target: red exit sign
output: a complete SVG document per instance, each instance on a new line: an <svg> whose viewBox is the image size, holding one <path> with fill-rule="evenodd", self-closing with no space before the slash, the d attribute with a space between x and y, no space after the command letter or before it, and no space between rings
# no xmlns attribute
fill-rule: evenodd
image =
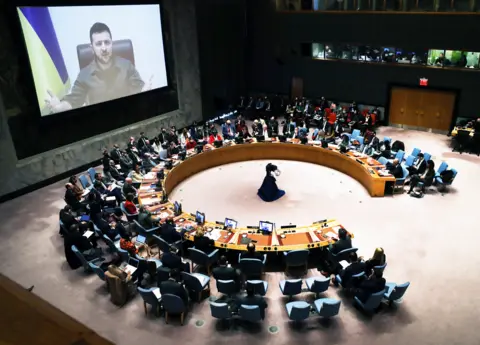
<svg viewBox="0 0 480 345"><path fill-rule="evenodd" d="M426 78L420 78L419 81L419 85L422 86L428 86L428 79Z"/></svg>

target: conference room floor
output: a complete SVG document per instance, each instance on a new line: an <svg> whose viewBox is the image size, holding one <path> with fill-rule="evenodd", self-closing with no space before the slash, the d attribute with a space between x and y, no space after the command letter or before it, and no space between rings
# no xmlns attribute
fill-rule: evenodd
<svg viewBox="0 0 480 345"><path fill-rule="evenodd" d="M336 218L348 229L355 233L354 243L361 255L370 256L376 246L382 246L386 252L388 264L385 274L387 281L412 282L403 302L395 308L386 308L371 318L365 316L352 306L352 299L331 285L325 296L341 299L342 303L339 315L329 322L322 322L315 314L300 327L288 322L284 306L286 301L279 291L278 282L284 278L283 272L268 272L264 278L269 282L267 315L265 321L257 325L240 324L229 331L211 317L208 299L194 305L186 318L186 325L180 326L177 318L172 318L169 326L151 313L145 317L142 298L138 295L121 309L112 304L102 282L94 275L85 275L82 269L71 271L64 259L62 240L58 234L58 211L63 206L64 182L60 182L0 205L2 248L0 252L0 271L26 287L35 285L34 292L118 345L129 344L215 344L229 342L233 344L260 344L323 343L367 345L383 344L463 344L479 344L480 336L476 329L480 314L479 276L480 256L478 249L480 234L474 217L478 209L475 205L480 189L480 156L452 153L447 136L382 127L377 134L404 141L409 153L414 146L432 154L437 166L443 159L460 172L449 192L444 195L433 190L421 199L410 198L407 194L371 199L361 185L347 176L319 167L310 166L324 178L324 184L317 181L313 184L299 172L297 180L289 182L289 170L295 166L295 162L281 162L283 173L279 180L280 187L287 189L286 200L278 203L279 222L292 212L296 222L300 222L299 214L306 214L305 223L322 218ZM261 181L255 179L255 186L240 187L252 179L243 170L225 167L231 180L206 179L210 171L193 177L191 181L200 180L210 185L196 188L187 181L176 192L189 205L213 210L210 204L218 206L236 193L239 207L245 209L245 201L251 206L244 220L238 215L241 224L263 218L265 214L249 202L249 196L241 197L241 193L253 193ZM298 205L288 196L302 195L312 198ZM312 293L303 293L293 299L312 301ZM310 165L301 164L302 169L308 177ZM319 275L316 269L310 269L308 276ZM219 296L212 282L212 296ZM215 216L224 214L217 209ZM250 161L244 167L254 166Z"/></svg>

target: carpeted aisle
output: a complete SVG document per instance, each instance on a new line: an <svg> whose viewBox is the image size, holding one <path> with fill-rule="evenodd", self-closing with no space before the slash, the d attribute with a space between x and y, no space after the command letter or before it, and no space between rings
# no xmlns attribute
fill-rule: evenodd
<svg viewBox="0 0 480 345"><path fill-rule="evenodd" d="M433 345L447 344L478 345L480 340L476 327L480 316L480 298L477 292L480 280L477 273L480 262L477 246L480 236L476 222L478 194L480 190L480 158L472 155L452 153L447 136L384 127L378 132L381 139L385 135L405 142L409 154L414 146L432 154L437 167L443 159L460 172L450 190L445 196L432 189L423 199L410 198L407 194L371 199L362 185L344 174L326 168L305 163L276 161L283 174L276 179L279 187L286 190L286 196L274 203L262 203L256 195L265 173L266 161L254 161L227 165L197 174L176 189L170 197L182 201L184 210L205 212L208 219L219 220L229 217L238 220L241 226L254 225L260 220L274 221L278 226L291 223L300 225L327 218L334 218L355 234L354 243L360 254L368 258L379 245L385 249L388 265L385 274L387 281L412 282L403 302L396 308L384 310L370 319L352 307L352 299L331 285L325 296L342 299L340 314L329 322L321 321L314 315L300 328L288 322L284 308L286 301L280 294L278 283L285 275L280 272L268 272L264 278L269 282L267 317L260 325L237 324L229 330L211 317L207 299L192 308L183 327L173 317L170 325L152 315L144 316L142 298L138 296L121 309L111 304L103 284L96 275L85 275L82 270L71 271L64 259L63 242L58 235L58 212L63 205L64 181L0 205L2 248L0 252L0 271L25 286L35 285L34 292L117 344L149 343L193 345L240 344L333 344L378 345L392 344ZM313 294L304 293L295 299L313 301ZM219 296L212 282L212 296ZM318 275L317 270L310 270L308 275Z"/></svg>

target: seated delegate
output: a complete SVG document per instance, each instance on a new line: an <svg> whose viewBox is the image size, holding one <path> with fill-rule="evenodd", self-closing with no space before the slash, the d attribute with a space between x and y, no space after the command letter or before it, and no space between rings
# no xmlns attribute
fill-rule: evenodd
<svg viewBox="0 0 480 345"><path fill-rule="evenodd" d="M424 158L424 154L420 152L417 156L415 160L413 165L409 167L406 168L409 172L410 176L417 175L421 175L425 172L427 167L427 163Z"/></svg>
<svg viewBox="0 0 480 345"><path fill-rule="evenodd" d="M413 175L410 180L410 188L408 192L409 195L413 190L419 183L423 183L422 190L422 192L425 192L425 187L428 186L432 185L433 181L435 177L435 165L433 161L429 160L427 163L427 168L424 174L420 176L421 175Z"/></svg>
<svg viewBox="0 0 480 345"><path fill-rule="evenodd" d="M394 159L392 163L388 162L386 165L386 168L389 172L392 175L396 178L402 178L403 176L403 170L398 159Z"/></svg>
<svg viewBox="0 0 480 345"><path fill-rule="evenodd" d="M241 253L240 258L241 259L258 259L263 261L263 259L264 255L258 252L256 252L256 247L254 243L253 242L249 242L247 246L247 252L245 252Z"/></svg>
<svg viewBox="0 0 480 345"><path fill-rule="evenodd" d="M136 214L138 210L134 202L134 196L132 193L128 193L126 196L126 200L124 203L125 210L130 214Z"/></svg>
<svg viewBox="0 0 480 345"><path fill-rule="evenodd" d="M342 281L342 284L344 287L349 286L353 275L355 275L364 272L366 269L366 263L360 260L355 252L351 252L349 258L350 264L346 267L340 270L338 274ZM335 277L331 280L336 284L338 284Z"/></svg>
<svg viewBox="0 0 480 345"><path fill-rule="evenodd" d="M342 228L338 230L338 240L334 241L333 243L329 244L329 248L330 252L336 255L337 254L343 250L352 248L352 244L351 239L346 230Z"/></svg>
<svg viewBox="0 0 480 345"><path fill-rule="evenodd" d="M164 281L159 284L159 288L162 295L167 294L171 294L177 296L183 300L184 304L188 306L189 301L188 294L187 290L179 283L180 275L178 270L174 269L170 271L170 278L166 281Z"/></svg>
<svg viewBox="0 0 480 345"><path fill-rule="evenodd" d="M240 276L239 272L234 268L229 265L226 256L222 255L219 259L218 263L218 267L215 267L212 272L213 277L218 281L219 280L223 280L225 281L232 280L236 283L238 290L240 287L240 282L241 284Z"/></svg>
<svg viewBox="0 0 480 345"><path fill-rule="evenodd" d="M195 249L202 251L207 254L211 253L215 248L214 245L214 240L211 239L205 236L204 237L205 232L204 228L200 226L196 230L194 238L194 243Z"/></svg>
<svg viewBox="0 0 480 345"><path fill-rule="evenodd" d="M182 238L182 233L177 231L172 217L168 217L165 221L161 226L160 231L160 237L168 243L171 244L181 240Z"/></svg>
<svg viewBox="0 0 480 345"><path fill-rule="evenodd" d="M379 271L375 271L373 275L367 279L363 280L359 285L355 295L358 299L359 298L364 304L372 294L380 292L385 289L386 281L383 277L383 272Z"/></svg>
<svg viewBox="0 0 480 345"><path fill-rule="evenodd" d="M262 296L258 295L257 296L254 292L253 286L249 285L248 284L246 290L247 294L246 296L238 297L236 301L237 308L240 308L241 305L258 306L260 309L261 318L264 319L265 317L265 310L268 306L267 302L265 300Z"/></svg>
<svg viewBox="0 0 480 345"><path fill-rule="evenodd" d="M150 229L156 226L158 223L157 221L153 220L151 212L147 210L144 206L139 207L138 219L138 223L143 227L146 229Z"/></svg>
<svg viewBox="0 0 480 345"><path fill-rule="evenodd" d="M190 271L190 266L188 262L184 262L181 257L181 256L178 255L178 250L179 249L174 246L170 246L169 251L163 253L161 260L163 267L173 270L184 271L189 273Z"/></svg>
<svg viewBox="0 0 480 345"><path fill-rule="evenodd" d="M374 267L384 265L386 262L386 256L384 252L383 248L380 247L375 249L373 256L365 262L366 266L365 268L365 272L368 276L369 275L373 272Z"/></svg>

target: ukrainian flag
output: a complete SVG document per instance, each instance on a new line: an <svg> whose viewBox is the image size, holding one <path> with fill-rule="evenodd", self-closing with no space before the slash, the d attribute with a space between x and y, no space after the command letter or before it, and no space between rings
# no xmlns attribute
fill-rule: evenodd
<svg viewBox="0 0 480 345"><path fill-rule="evenodd" d="M17 9L26 43L28 53L34 80L36 92L42 115L50 113L45 106L45 99L49 98L47 91L50 91L61 100L70 90L70 81L63 57L52 21L48 7L22 7Z"/></svg>

